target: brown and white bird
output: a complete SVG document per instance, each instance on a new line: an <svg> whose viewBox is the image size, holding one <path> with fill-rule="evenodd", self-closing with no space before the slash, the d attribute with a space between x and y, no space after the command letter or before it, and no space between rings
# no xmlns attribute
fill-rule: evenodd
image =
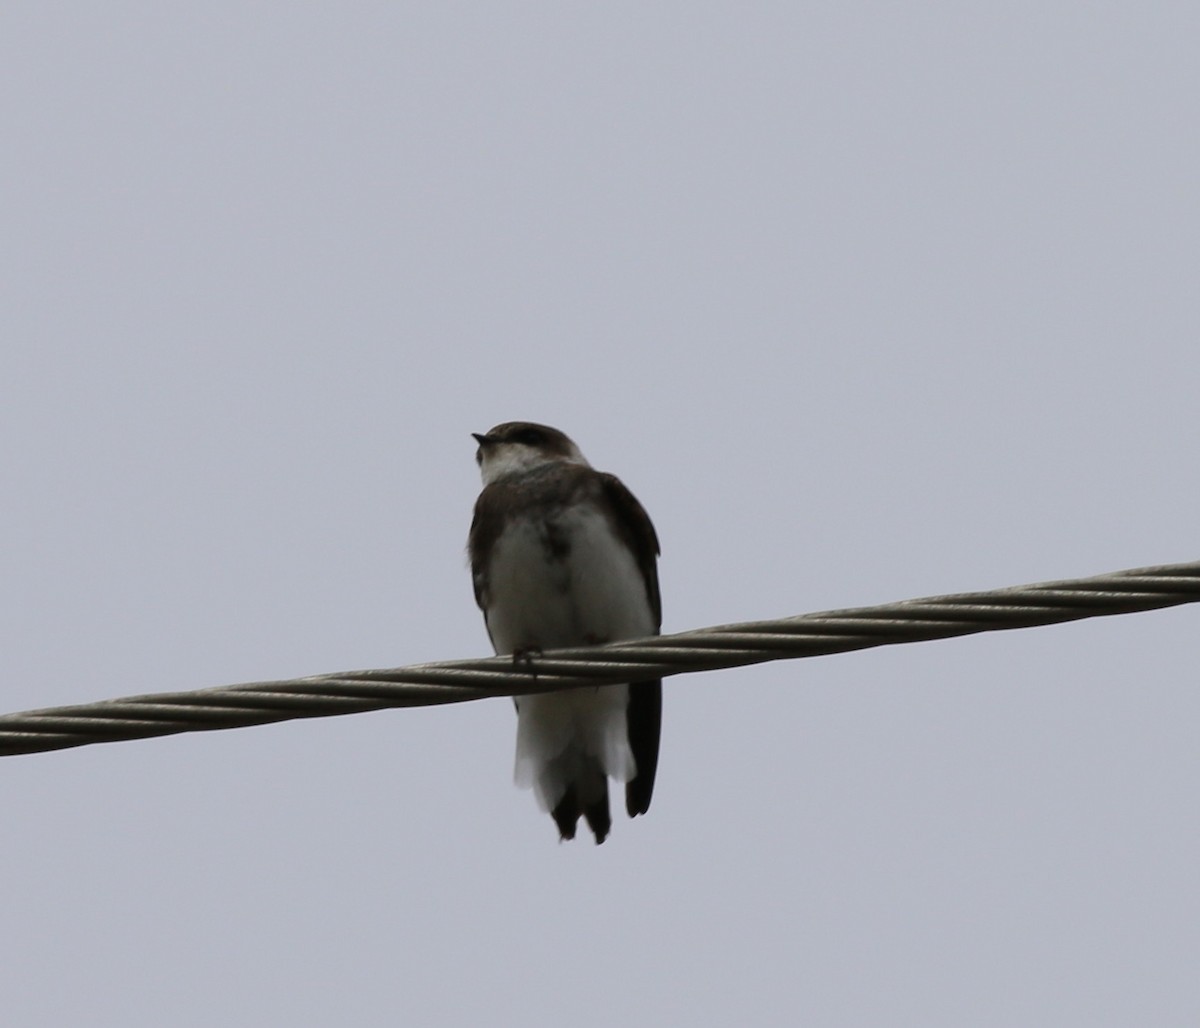
<svg viewBox="0 0 1200 1028"><path fill-rule="evenodd" d="M484 487L476 503L468 546L476 598L497 654L531 655L537 651L657 635L662 622L656 564L659 548L653 525L639 502L615 476L593 470L575 444L558 429L531 423L510 421L474 437ZM599 845L611 829L608 777L625 784L626 809L631 817L648 811L655 781L661 725L661 679L613 686L581 688L515 698L518 714L515 778L518 787L533 788L540 807L550 812L563 839L574 838L579 817L584 816Z"/></svg>

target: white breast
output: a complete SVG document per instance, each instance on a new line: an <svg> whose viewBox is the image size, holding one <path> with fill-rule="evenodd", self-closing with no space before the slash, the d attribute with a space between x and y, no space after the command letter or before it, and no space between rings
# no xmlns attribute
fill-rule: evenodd
<svg viewBox="0 0 1200 1028"><path fill-rule="evenodd" d="M547 544L547 526L533 520L515 519L495 544L489 571L488 627L498 653L531 647L544 649L633 638L653 634L655 625L643 578L631 551L614 535L606 517L589 504L563 509L549 530L566 551L557 556Z"/></svg>
<svg viewBox="0 0 1200 1028"><path fill-rule="evenodd" d="M615 536L605 515L590 505L578 505L556 514L550 527L533 520L515 519L494 546L488 578L488 628L498 654L533 647L545 649L649 636L657 630L641 571L629 549ZM592 791L604 788L605 775L626 783L636 775L636 764L629 745L626 717L628 686L620 685L520 697L517 701L519 718L515 772L517 785L533 788L542 809L553 810L571 782L590 803ZM560 543L558 554L547 546L548 539Z"/></svg>

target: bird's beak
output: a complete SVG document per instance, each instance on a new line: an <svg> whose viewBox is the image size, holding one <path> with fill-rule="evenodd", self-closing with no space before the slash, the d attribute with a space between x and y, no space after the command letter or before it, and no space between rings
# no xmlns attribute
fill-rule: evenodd
<svg viewBox="0 0 1200 1028"><path fill-rule="evenodd" d="M493 441L489 435L476 433L470 433L480 446L485 446Z"/></svg>

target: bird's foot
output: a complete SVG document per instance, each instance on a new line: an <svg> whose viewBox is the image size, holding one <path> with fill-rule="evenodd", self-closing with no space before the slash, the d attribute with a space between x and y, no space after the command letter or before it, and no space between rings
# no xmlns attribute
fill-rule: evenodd
<svg viewBox="0 0 1200 1028"><path fill-rule="evenodd" d="M535 682L537 678L537 672L533 657L542 655L542 649L537 646L526 646L514 650L512 654L512 662L514 670L523 669L529 672Z"/></svg>

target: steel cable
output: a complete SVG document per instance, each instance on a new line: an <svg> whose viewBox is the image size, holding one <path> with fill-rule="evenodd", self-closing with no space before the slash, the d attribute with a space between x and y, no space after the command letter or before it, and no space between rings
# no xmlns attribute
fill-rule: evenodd
<svg viewBox="0 0 1200 1028"><path fill-rule="evenodd" d="M1200 562L1129 570L1093 577L803 615L770 621L728 625L602 646L554 650L515 664L509 656L416 665L396 669L359 671L183 692L154 694L0 716L0 756L33 753L93 744L411 706L440 704L737 667L776 660L826 655L886 645L950 638L974 633L1047 625L1086 618L1151 610L1200 601Z"/></svg>

